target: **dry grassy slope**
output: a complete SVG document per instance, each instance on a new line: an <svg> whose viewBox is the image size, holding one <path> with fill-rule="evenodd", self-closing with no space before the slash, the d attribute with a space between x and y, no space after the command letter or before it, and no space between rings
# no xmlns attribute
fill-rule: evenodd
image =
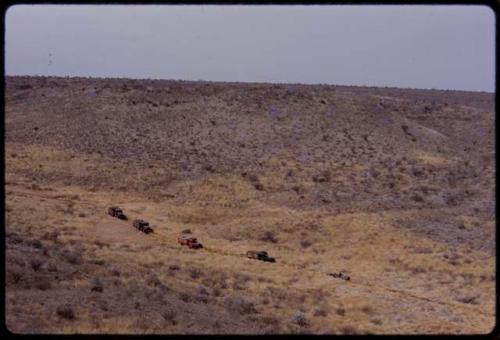
<svg viewBox="0 0 500 340"><path fill-rule="evenodd" d="M16 331L200 333L312 332L317 333L375 332L380 333L489 332L494 322L494 159L493 98L492 94L326 86L241 84L189 82L6 77L7 241L7 324ZM110 204L120 204L130 216L149 219L164 240L139 234L126 223L111 219L103 213ZM197 252L178 248L174 238L184 228L191 228L208 248ZM266 249L279 260L275 265L251 261L238 256L250 249ZM61 303L69 303L77 318L69 321L55 312ZM351 282L338 281L323 274L341 269L353 277ZM309 326L294 325L292 316L299 310L304 310ZM96 276L102 281L103 292L90 291ZM31 262L35 255L44 261L37 271ZM67 253L81 254L81 263L72 259ZM43 240L40 248L31 246L35 238ZM28 312L43 318L35 324Z"/></svg>

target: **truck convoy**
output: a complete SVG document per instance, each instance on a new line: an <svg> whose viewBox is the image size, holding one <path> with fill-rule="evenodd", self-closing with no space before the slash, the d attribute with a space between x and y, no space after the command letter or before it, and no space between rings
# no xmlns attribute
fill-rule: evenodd
<svg viewBox="0 0 500 340"><path fill-rule="evenodd" d="M191 249L200 249L204 246L198 241L196 237L192 236L189 229L185 229L182 233L177 240L181 246L185 246ZM254 259L266 262L275 262L275 258L269 256L266 251L256 251L252 250L246 252L246 256L251 259ZM149 222L142 219L134 219L132 223L133 227L146 234L153 233L154 231L150 226ZM110 216L124 220L128 219L127 217L119 207L113 206L108 209L108 213Z"/></svg>

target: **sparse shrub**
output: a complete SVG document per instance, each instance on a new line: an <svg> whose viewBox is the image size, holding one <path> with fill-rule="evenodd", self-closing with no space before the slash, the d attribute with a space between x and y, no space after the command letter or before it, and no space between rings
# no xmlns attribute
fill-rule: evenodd
<svg viewBox="0 0 500 340"><path fill-rule="evenodd" d="M22 90L31 89L33 88L33 86L29 84L22 84L18 86L18 89Z"/></svg>
<svg viewBox="0 0 500 340"><path fill-rule="evenodd" d="M358 333L357 329L351 326L345 326L341 328L341 333L344 334L351 335L358 334Z"/></svg>
<svg viewBox="0 0 500 340"><path fill-rule="evenodd" d="M261 322L267 325L271 325L272 326L270 330L269 331L270 334L274 334L279 333L279 329L281 324L281 320L273 316L262 316L260 319Z"/></svg>
<svg viewBox="0 0 500 340"><path fill-rule="evenodd" d="M64 251L62 254L63 257L68 263L76 265L79 265L83 263L83 258L81 254L75 251Z"/></svg>
<svg viewBox="0 0 500 340"><path fill-rule="evenodd" d="M200 269L196 268L192 268L190 271L190 276L192 279L196 279L200 278L203 274L203 273Z"/></svg>
<svg viewBox="0 0 500 340"><path fill-rule="evenodd" d="M376 170L378 169L372 168L370 170L370 175L375 178L376 178L381 174L380 171Z"/></svg>
<svg viewBox="0 0 500 340"><path fill-rule="evenodd" d="M373 314L374 311L373 311L372 307L371 307L367 305L366 305L362 307L361 310L362 311L367 314L369 315Z"/></svg>
<svg viewBox="0 0 500 340"><path fill-rule="evenodd" d="M225 305L227 310L231 313L235 313L241 315L257 313L254 303L241 296L230 296L225 299Z"/></svg>
<svg viewBox="0 0 500 340"><path fill-rule="evenodd" d="M319 174L313 176L312 178L314 183L320 183L329 182L330 180L331 175L329 171L325 170Z"/></svg>
<svg viewBox="0 0 500 340"><path fill-rule="evenodd" d="M188 228L189 229L185 229L180 232L183 234L191 234L191 230Z"/></svg>
<svg viewBox="0 0 500 340"><path fill-rule="evenodd" d="M209 293L206 287L202 285L199 285L197 289L198 294L207 295L209 295Z"/></svg>
<svg viewBox="0 0 500 340"><path fill-rule="evenodd" d="M426 269L423 267L421 266L411 267L411 272L414 274L418 274L426 272Z"/></svg>
<svg viewBox="0 0 500 340"><path fill-rule="evenodd" d="M293 322L297 324L302 327L306 327L309 326L309 322L302 311L297 311L293 316L292 318Z"/></svg>
<svg viewBox="0 0 500 340"><path fill-rule="evenodd" d="M83 212L81 212L77 215L82 218L86 217L86 214Z"/></svg>
<svg viewBox="0 0 500 340"><path fill-rule="evenodd" d="M168 309L162 312L161 314L164 319L168 322L174 325L178 324L177 323L176 319L175 321L176 315L176 313L174 309L168 308Z"/></svg>
<svg viewBox="0 0 500 340"><path fill-rule="evenodd" d="M418 167L412 167L412 168L411 172L413 176L417 177L421 177L425 174L424 173L423 169L422 169Z"/></svg>
<svg viewBox="0 0 500 340"><path fill-rule="evenodd" d="M418 202L424 202L424 201L423 197L419 196L421 195L415 194L410 197L413 201Z"/></svg>
<svg viewBox="0 0 500 340"><path fill-rule="evenodd" d="M310 247L312 244L312 242L308 240L301 240L300 245L304 248Z"/></svg>
<svg viewBox="0 0 500 340"><path fill-rule="evenodd" d="M263 184L259 183L255 183L257 184L254 184L255 189L259 191L263 191L264 189L264 188Z"/></svg>
<svg viewBox="0 0 500 340"><path fill-rule="evenodd" d="M196 293L195 300L197 302L207 304L208 302L208 295L198 293L197 295Z"/></svg>
<svg viewBox="0 0 500 340"><path fill-rule="evenodd" d="M30 264L32 268L35 272L39 270L44 263L41 259L35 258L30 260Z"/></svg>
<svg viewBox="0 0 500 340"><path fill-rule="evenodd" d="M262 237L261 236L261 240L266 242L277 243L278 241L274 232L270 231L266 231Z"/></svg>
<svg viewBox="0 0 500 340"><path fill-rule="evenodd" d="M369 320L374 324L377 325L382 325L382 321L379 319L376 318L374 319Z"/></svg>
<svg viewBox="0 0 500 340"><path fill-rule="evenodd" d="M454 206L458 205L458 201L457 197L451 194L449 194L445 199L447 205Z"/></svg>
<svg viewBox="0 0 500 340"><path fill-rule="evenodd" d="M429 254L433 253L433 252L432 248L426 247L416 247L413 252L417 254Z"/></svg>
<svg viewBox="0 0 500 340"><path fill-rule="evenodd" d="M43 291L47 290L51 288L51 281L49 277L45 275L38 275L34 277L34 286L38 289L42 290Z"/></svg>
<svg viewBox="0 0 500 340"><path fill-rule="evenodd" d="M42 190L42 188L37 184L33 183L32 185L31 183L30 189L33 190Z"/></svg>
<svg viewBox="0 0 500 340"><path fill-rule="evenodd" d="M94 277L91 282L91 291L94 292L103 292L103 285L101 281L98 277Z"/></svg>
<svg viewBox="0 0 500 340"><path fill-rule="evenodd" d="M19 244L23 243L23 239L18 235L14 233L11 233L11 234L7 236L9 245L10 244Z"/></svg>
<svg viewBox="0 0 500 340"><path fill-rule="evenodd" d="M246 284L251 280L251 277L245 274L236 274L235 276L235 280L233 283L232 287L237 290L243 290L246 288Z"/></svg>
<svg viewBox="0 0 500 340"><path fill-rule="evenodd" d="M402 262L399 258L395 257L390 257L388 260L390 264L401 264Z"/></svg>
<svg viewBox="0 0 500 340"><path fill-rule="evenodd" d="M169 270L171 271L175 271L180 270L180 266L175 264L171 265L169 265Z"/></svg>
<svg viewBox="0 0 500 340"><path fill-rule="evenodd" d="M256 183L260 181L259 180L258 176L254 174L250 174L248 177L248 178L252 183Z"/></svg>
<svg viewBox="0 0 500 340"><path fill-rule="evenodd" d="M479 301L478 300L480 296L478 295L465 295L467 296L462 296L458 298L457 297L457 301L467 304L479 305Z"/></svg>
<svg viewBox="0 0 500 340"><path fill-rule="evenodd" d="M179 299L180 299L185 302L191 302L191 300L192 300L190 295L184 292L180 292L182 293L179 293Z"/></svg>
<svg viewBox="0 0 500 340"><path fill-rule="evenodd" d="M101 300L100 305L101 310L105 311L109 311L109 307L107 301L102 301Z"/></svg>
<svg viewBox="0 0 500 340"><path fill-rule="evenodd" d="M117 277L121 276L121 273L119 269L115 267L110 270L110 274L113 276L117 276Z"/></svg>
<svg viewBox="0 0 500 340"><path fill-rule="evenodd" d="M152 273L154 274L151 274L147 277L146 282L149 286L156 287L162 284L162 283L156 274Z"/></svg>
<svg viewBox="0 0 500 340"><path fill-rule="evenodd" d="M49 233L45 233L42 237L42 239L47 240L54 242L57 242L58 240L59 235L60 237L60 232L57 230L55 230Z"/></svg>
<svg viewBox="0 0 500 340"><path fill-rule="evenodd" d="M345 314L345 309L341 307L340 307L336 309L336 314L342 316L346 315Z"/></svg>
<svg viewBox="0 0 500 340"><path fill-rule="evenodd" d="M17 284L20 282L24 275L23 274L23 270L22 272L21 268L12 268L7 271L7 275L8 281L13 282L11 283Z"/></svg>
<svg viewBox="0 0 500 340"><path fill-rule="evenodd" d="M316 309L313 315L317 317L323 317L327 315L328 314L326 310L324 309Z"/></svg>
<svg viewBox="0 0 500 340"><path fill-rule="evenodd" d="M106 262L105 260L101 259L94 259L88 262L91 262L89 263L95 264L101 266L105 264Z"/></svg>
<svg viewBox="0 0 500 340"><path fill-rule="evenodd" d="M37 249L41 249L42 248L42 244L40 240L34 240L32 241L31 242L31 246L32 246Z"/></svg>
<svg viewBox="0 0 500 340"><path fill-rule="evenodd" d="M141 333L146 334L151 332L153 325L151 322L150 318L141 315L133 322L132 326L134 329L138 329Z"/></svg>
<svg viewBox="0 0 500 340"><path fill-rule="evenodd" d="M325 296L326 297L330 296L330 292L324 290L320 288L319 289L315 289L311 291L310 297L317 303L318 303L325 300Z"/></svg>
<svg viewBox="0 0 500 340"><path fill-rule="evenodd" d="M47 271L50 272L56 272L58 271L58 267L57 267L56 263L52 262L49 262L47 266Z"/></svg>
<svg viewBox="0 0 500 340"><path fill-rule="evenodd" d="M95 240L94 243L94 244L100 248L105 247L103 246L107 246L109 245L99 240Z"/></svg>
<svg viewBox="0 0 500 340"><path fill-rule="evenodd" d="M62 306L58 307L56 313L61 317L68 320L72 320L75 319L75 315L73 310L70 306L66 305L64 306Z"/></svg>

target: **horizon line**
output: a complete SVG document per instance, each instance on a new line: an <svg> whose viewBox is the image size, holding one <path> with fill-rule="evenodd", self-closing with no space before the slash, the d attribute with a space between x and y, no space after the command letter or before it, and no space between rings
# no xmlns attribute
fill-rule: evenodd
<svg viewBox="0 0 500 340"><path fill-rule="evenodd" d="M21 75L23 74L10 75L4 74L4 78L11 77L27 77L50 78L75 78L111 80L115 79L120 80L164 81L179 82L195 82L218 83L249 84L272 85L290 85L313 86L351 87L374 88L390 89L411 90L439 91L458 92L468 92L492 94L496 93L495 91L491 92L483 90L445 89L443 88L426 88L404 87L381 85L354 85L325 83L308 83L286 82L244 81L216 80L208 80L202 79L192 80L188 79L158 78L133 78L124 76L122 77L116 76L112 77L100 76L90 76L68 75Z"/></svg>

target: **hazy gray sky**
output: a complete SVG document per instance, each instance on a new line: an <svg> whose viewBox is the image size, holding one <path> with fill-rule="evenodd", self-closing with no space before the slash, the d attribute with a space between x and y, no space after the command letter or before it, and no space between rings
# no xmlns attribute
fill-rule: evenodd
<svg viewBox="0 0 500 340"><path fill-rule="evenodd" d="M471 90L494 92L495 74L495 16L490 8L483 6L344 6L296 5L292 6L204 5L165 6L99 5L17 5L7 10L5 45L6 75L43 75L237 81L311 83Z"/></svg>

